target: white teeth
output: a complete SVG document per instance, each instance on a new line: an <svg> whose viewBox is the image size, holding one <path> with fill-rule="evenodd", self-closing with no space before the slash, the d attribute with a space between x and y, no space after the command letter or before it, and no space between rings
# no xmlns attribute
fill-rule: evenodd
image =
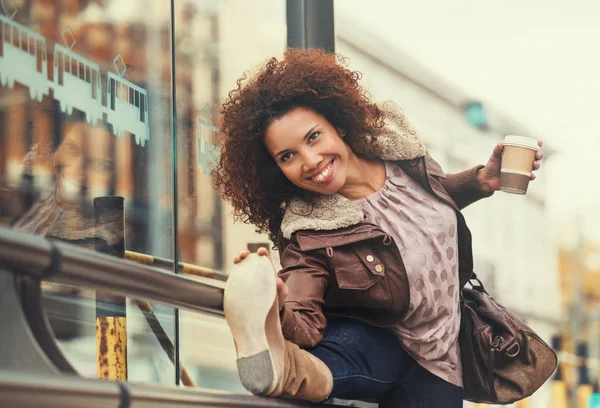
<svg viewBox="0 0 600 408"><path fill-rule="evenodd" d="M330 173L332 169L332 163L330 163L324 170L323 172L316 176L314 176L312 177L313 181L315 181L319 182L325 179Z"/></svg>

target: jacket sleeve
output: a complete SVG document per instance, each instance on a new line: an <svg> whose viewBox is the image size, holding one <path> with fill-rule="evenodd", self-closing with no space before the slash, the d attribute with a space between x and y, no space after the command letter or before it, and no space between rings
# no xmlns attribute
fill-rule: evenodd
<svg viewBox="0 0 600 408"><path fill-rule="evenodd" d="M289 340L303 348L313 348L320 342L327 325L327 321L323 313L322 308L330 277L324 254L319 255L318 251L301 251L296 241L289 241L285 247L280 247L280 260L283 269L278 273L289 289L289 295L280 314L283 334L285 339Z"/></svg>
<svg viewBox="0 0 600 408"><path fill-rule="evenodd" d="M483 198L493 195L493 192L484 192L479 186L477 182L476 175L477 171L483 168L483 165L479 165L468 170L454 174L447 174L445 179L440 179L440 182L461 210L471 204Z"/></svg>

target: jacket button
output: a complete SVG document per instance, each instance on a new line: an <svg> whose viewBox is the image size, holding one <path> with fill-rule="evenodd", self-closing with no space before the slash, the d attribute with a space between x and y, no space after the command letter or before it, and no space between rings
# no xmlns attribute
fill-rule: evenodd
<svg viewBox="0 0 600 408"><path fill-rule="evenodd" d="M380 273L381 272L383 271L383 266L381 265L376 265L375 268L376 271Z"/></svg>
<svg viewBox="0 0 600 408"><path fill-rule="evenodd" d="M374 257L372 255L368 255L366 258L366 260L370 263L374 261Z"/></svg>

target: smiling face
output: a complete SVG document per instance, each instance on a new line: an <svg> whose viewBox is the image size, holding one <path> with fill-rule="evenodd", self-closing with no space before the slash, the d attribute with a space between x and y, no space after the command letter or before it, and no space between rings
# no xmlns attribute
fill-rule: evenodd
<svg viewBox="0 0 600 408"><path fill-rule="evenodd" d="M105 195L109 188L114 170L114 160L110 153L110 140L112 136L105 128L92 126L84 122L78 122L69 126L64 137L53 156L53 165L56 178L56 201L63 208L68 209L80 204L82 199L91 199L97 196Z"/></svg>
<svg viewBox="0 0 600 408"><path fill-rule="evenodd" d="M316 112L306 108L299 107L290 111L272 122L266 130L264 140L265 146L284 174L292 183L301 188L322 194L332 194L338 192L346 182L349 162L354 155L337 130L328 122L326 118Z"/></svg>

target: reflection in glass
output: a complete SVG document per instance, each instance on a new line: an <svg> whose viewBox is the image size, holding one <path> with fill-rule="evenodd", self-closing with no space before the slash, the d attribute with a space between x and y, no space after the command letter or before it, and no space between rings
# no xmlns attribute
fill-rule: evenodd
<svg viewBox="0 0 600 408"><path fill-rule="evenodd" d="M220 73L219 55L213 51L219 49L219 21L217 1L204 2L195 8L182 1L176 3L177 44L182 45L175 50L177 72L178 148L178 210L179 253L183 262L222 271L224 264L224 244L222 220L223 210L223 203L217 191L212 188L210 174L211 166L218 157L218 133L216 118L220 98L218 94Z"/></svg>
<svg viewBox="0 0 600 408"><path fill-rule="evenodd" d="M173 259L172 236L173 225L171 107L170 23L169 4L159 0L124 2L109 0L14 1L17 13L8 12L5 2L0 0L0 118L0 225L92 250L108 252L124 239L126 250ZM96 292L91 290L46 282L44 287L44 302L51 324L68 360L83 374L96 378ZM173 384L175 378L173 364L160 345L139 308L141 302L129 300L119 306L127 316L128 380L157 381ZM94 200L103 197L123 197L125 219L106 218L100 230L95 223ZM175 331L174 312L172 308L146 303L167 336L173 342Z"/></svg>

